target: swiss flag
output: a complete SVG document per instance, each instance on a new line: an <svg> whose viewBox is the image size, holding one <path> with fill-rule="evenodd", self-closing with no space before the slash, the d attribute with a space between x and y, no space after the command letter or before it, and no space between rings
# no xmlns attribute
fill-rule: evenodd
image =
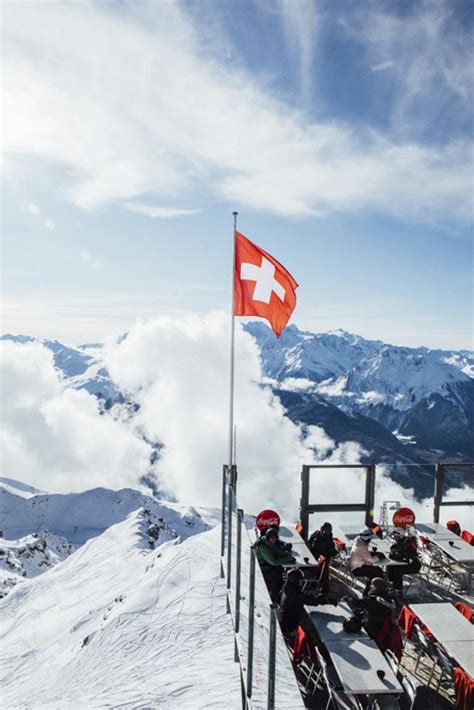
<svg viewBox="0 0 474 710"><path fill-rule="evenodd" d="M287 323L296 305L296 295L295 291L298 285L291 275L279 262L240 233L236 231L234 286L234 315L241 316L257 316L267 319L278 338Z"/></svg>

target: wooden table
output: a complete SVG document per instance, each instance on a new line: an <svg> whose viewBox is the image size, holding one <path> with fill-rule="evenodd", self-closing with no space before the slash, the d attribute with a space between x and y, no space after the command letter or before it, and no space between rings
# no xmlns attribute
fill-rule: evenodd
<svg viewBox="0 0 474 710"><path fill-rule="evenodd" d="M336 529L343 533L344 538L348 541L352 541L359 535L361 531L365 529L364 525L357 525L359 526L351 525L339 525ZM339 534L335 536L340 537ZM333 533L334 535L334 528Z"/></svg>
<svg viewBox="0 0 474 710"><path fill-rule="evenodd" d="M472 679L474 679L474 643L471 641L453 641L448 643L446 649L451 657L455 660L456 664L458 665L469 674Z"/></svg>
<svg viewBox="0 0 474 710"><path fill-rule="evenodd" d="M385 658L373 640L368 638L362 639L349 639L344 640L340 639L327 640L326 646L338 676L345 692L353 695L364 694L368 695L381 694L388 694L397 695L402 693L403 689ZM383 672L384 677L380 678L377 672Z"/></svg>
<svg viewBox="0 0 474 710"><path fill-rule="evenodd" d="M455 535L455 539L442 539L438 538L434 540L434 543L446 553L450 557L457 562L466 565L470 565L474 564L474 547L470 545L465 541Z"/></svg>
<svg viewBox="0 0 474 710"><path fill-rule="evenodd" d="M291 543L292 547L291 552L296 559L296 563L290 564L284 566L310 566L317 565L317 561L311 552L303 539L296 531L289 527L281 526L279 530L279 539L286 543Z"/></svg>
<svg viewBox="0 0 474 710"><path fill-rule="evenodd" d="M460 537L455 534L439 523L416 523L414 527L419 534L425 536L434 541L441 540L460 540Z"/></svg>
<svg viewBox="0 0 474 710"><path fill-rule="evenodd" d="M411 604L410 608L433 635L439 644L458 662L460 666L474 678L474 627L451 603L433 603L429 604Z"/></svg>
<svg viewBox="0 0 474 710"><path fill-rule="evenodd" d="M316 630L321 641L363 638L367 639L368 636L364 629L354 633L348 633L343 630L343 621L353 616L353 613L349 606L346 602L340 602L337 607L333 605L306 606L304 607L312 623Z"/></svg>
<svg viewBox="0 0 474 710"><path fill-rule="evenodd" d="M445 641L470 641L474 642L474 627L451 603L444 602L440 603L432 603L410 604L410 608L428 628L438 641L441 643Z"/></svg>

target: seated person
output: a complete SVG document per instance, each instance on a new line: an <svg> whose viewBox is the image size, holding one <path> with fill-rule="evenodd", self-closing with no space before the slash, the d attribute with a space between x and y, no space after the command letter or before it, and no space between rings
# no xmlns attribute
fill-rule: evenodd
<svg viewBox="0 0 474 710"><path fill-rule="evenodd" d="M324 557L322 571L320 579L323 593L328 593L330 584L329 575L329 567L331 558L337 555L338 551L334 542L332 532L332 524L326 521L320 528L311 535L308 541L308 546L317 562L321 556Z"/></svg>
<svg viewBox="0 0 474 710"><path fill-rule="evenodd" d="M386 582L383 578L375 577L370 581L368 594L365 598L359 599L346 599L355 613L360 613L363 617L363 625L369 635L374 639L381 633L388 616L392 620L395 606L389 595Z"/></svg>
<svg viewBox="0 0 474 710"><path fill-rule="evenodd" d="M296 568L289 570L283 589L281 599L281 605L280 624L283 632L290 637L294 637L298 626L301 625L309 636L314 635L314 630L304 610L304 605L316 606L320 604L328 603L325 596L317 591L303 592L302 588L304 581L304 575L300 569Z"/></svg>
<svg viewBox="0 0 474 710"><path fill-rule="evenodd" d="M396 540L390 548L389 558L394 560L407 563L403 565L389 566L387 569L388 577L393 583L396 592L401 594L403 585L403 574L417 574L421 568L421 563L418 554L416 537L411 535L405 535L404 530L395 528L392 533L392 537Z"/></svg>
<svg viewBox="0 0 474 710"><path fill-rule="evenodd" d="M255 544L257 558L259 562L266 584L273 602L278 603L280 593L283 582L282 567L286 564L294 563L295 559L289 550L279 540L278 533L276 528L269 528L264 535Z"/></svg>
<svg viewBox="0 0 474 710"><path fill-rule="evenodd" d="M370 529L366 528L357 536L352 546L350 554L349 563L352 574L356 577L366 577L368 580L364 592L364 596L368 595L371 579L378 577L383 577L383 570L373 563L379 560L384 559L385 555L376 551L369 551L369 542L374 537L373 533Z"/></svg>
<svg viewBox="0 0 474 710"><path fill-rule="evenodd" d="M326 521L320 528L311 535L308 541L308 546L316 560L322 555L328 560L339 553L334 542L332 532L332 524Z"/></svg>

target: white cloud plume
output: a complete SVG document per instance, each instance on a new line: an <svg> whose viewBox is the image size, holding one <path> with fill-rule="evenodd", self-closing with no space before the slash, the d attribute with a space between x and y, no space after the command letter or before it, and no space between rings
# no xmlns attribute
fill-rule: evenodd
<svg viewBox="0 0 474 710"><path fill-rule="evenodd" d="M299 0L295 2L291 0L277 0L276 4L287 43L298 52L300 80L303 99L308 102L311 98L314 79L312 70L315 45L319 26L317 4L314 0Z"/></svg>
<svg viewBox="0 0 474 710"><path fill-rule="evenodd" d="M437 146L393 142L375 132L363 132L339 123L315 123L277 99L234 63L229 67L209 53L185 13L174 3L145 3L116 7L85 3L24 3L7 3L3 19L4 139L6 151L64 165L72 177L71 198L81 208L91 208L112 201L128 202L143 194L175 199L202 185L221 198L278 214L319 216L323 213L371 208L413 219L457 218L465 221L471 218L471 172L470 143L460 140ZM448 67L446 76L456 73Z"/></svg>
<svg viewBox="0 0 474 710"><path fill-rule="evenodd" d="M2 475L29 482L37 487L58 492L77 491L102 485L114 488L137 484L138 477L148 470L151 448L124 424L106 415L100 416L97 400L85 391L78 391L65 387L53 365L52 353L41 345L33 343L22 344L2 341L0 353L0 376L2 383L1 437L2 441Z"/></svg>
<svg viewBox="0 0 474 710"><path fill-rule="evenodd" d="M164 219L182 216L187 216L199 213L200 210L162 207L139 203L129 202L124 205L129 211L145 215L154 218L162 218Z"/></svg>
<svg viewBox="0 0 474 710"><path fill-rule="evenodd" d="M136 419L150 439L163 442L165 446L157 469L162 482L173 493L183 500L216 505L219 501L222 464L227 460L229 393L229 319L223 314L213 314L202 318L160 319L136 325L120 344L111 349L106 358L108 369L120 387L131 393L140 406ZM252 510L260 504L274 503L280 506L298 506L301 465L323 456L335 461L349 460L358 461L361 447L351 443L336 446L319 427L310 427L310 436L304 441L301 429L288 419L280 402L267 387L261 385L261 372L258 347L250 336L238 327L236 334L235 424L237 428L237 462L242 474L239 481L240 501Z"/></svg>

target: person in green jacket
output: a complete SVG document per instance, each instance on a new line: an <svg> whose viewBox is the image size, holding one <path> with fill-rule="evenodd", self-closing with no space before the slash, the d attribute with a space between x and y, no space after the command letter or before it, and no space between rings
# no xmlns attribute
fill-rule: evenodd
<svg viewBox="0 0 474 710"><path fill-rule="evenodd" d="M287 545L279 540L278 532L276 528L269 528L264 535L256 542L256 552L258 560L272 600L273 602L278 603L283 581L282 569L284 565L294 563L295 559Z"/></svg>

